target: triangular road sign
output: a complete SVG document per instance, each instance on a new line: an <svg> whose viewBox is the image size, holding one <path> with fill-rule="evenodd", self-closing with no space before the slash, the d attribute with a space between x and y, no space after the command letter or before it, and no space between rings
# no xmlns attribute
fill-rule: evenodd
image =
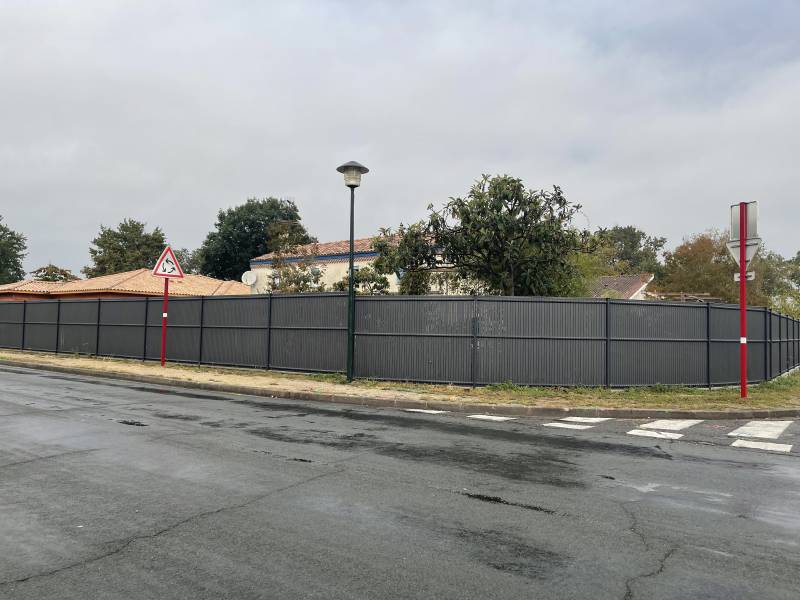
<svg viewBox="0 0 800 600"><path fill-rule="evenodd" d="M761 240L760 238L748 238L746 241L746 259L747 263L746 268L748 267L757 253L760 246ZM735 261L738 266L740 258L739 253L740 244L739 239L725 243L732 257Z"/></svg>
<svg viewBox="0 0 800 600"><path fill-rule="evenodd" d="M154 276L166 278L183 278L184 274L173 251L170 246L167 246L160 256L152 273Z"/></svg>

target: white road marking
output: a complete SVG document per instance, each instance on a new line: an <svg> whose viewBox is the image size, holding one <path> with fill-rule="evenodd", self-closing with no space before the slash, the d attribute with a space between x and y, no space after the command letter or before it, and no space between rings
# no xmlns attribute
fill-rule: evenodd
<svg viewBox="0 0 800 600"><path fill-rule="evenodd" d="M565 421L583 423L598 423L606 421L612 419L610 418L584 417L571 416L560 419L561 421Z"/></svg>
<svg viewBox="0 0 800 600"><path fill-rule="evenodd" d="M507 417L491 415L479 414L469 415L466 417L468 418L481 420L503 422L502 421L516 420L514 417Z"/></svg>
<svg viewBox="0 0 800 600"><path fill-rule="evenodd" d="M758 438L777 439L794 421L752 421L741 427L729 433L728 436L753 437Z"/></svg>
<svg viewBox="0 0 800 600"><path fill-rule="evenodd" d="M652 437L662 439L679 439L684 436L682 434L669 432L655 431L651 431L639 429L633 429L635 430L628 431L627 434L631 435L647 437Z"/></svg>
<svg viewBox="0 0 800 600"><path fill-rule="evenodd" d="M421 413L428 414L442 414L450 412L443 410L421 409L415 409L403 409L407 412Z"/></svg>
<svg viewBox="0 0 800 600"><path fill-rule="evenodd" d="M669 419L665 420L660 420L640 425L640 428L645 429L649 429L673 431L679 431L700 423L703 421L701 420L682 420Z"/></svg>
<svg viewBox="0 0 800 600"><path fill-rule="evenodd" d="M585 425L568 423L556 422L552 422L543 424L543 426L552 427L581 430L590 429L594 426L592 425Z"/></svg>
<svg viewBox="0 0 800 600"><path fill-rule="evenodd" d="M730 446L766 450L780 452L790 452L792 448L792 445L763 442L744 440L739 439L733 442Z"/></svg>

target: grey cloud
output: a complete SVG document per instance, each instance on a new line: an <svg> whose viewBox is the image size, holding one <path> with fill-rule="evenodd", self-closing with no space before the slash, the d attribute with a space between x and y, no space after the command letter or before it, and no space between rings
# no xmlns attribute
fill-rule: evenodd
<svg viewBox="0 0 800 600"><path fill-rule="evenodd" d="M795 196L800 64L796 28L798 8L790 3L654 3L404 2L306 2L280 3L232 2L80 3L4 3L0 8L0 71L5 88L0 103L0 215L30 238L29 269L51 260L77 270L88 261L87 244L102 224L113 225L129 215L162 227L176 246L198 246L220 209L254 196L294 197L310 230L322 240L344 238L347 232L346 191L334 167L347 160L356 159L372 168L358 194L357 235L371 235L378 227L421 218L427 205L461 193L483 172L514 173L534 188L560 184L571 199L581 202L591 226L634 223L677 244L683 236L710 227L724 227L727 204L744 199L762 202L762 234L770 246L788 255L799 249L791 234L800 225Z"/></svg>

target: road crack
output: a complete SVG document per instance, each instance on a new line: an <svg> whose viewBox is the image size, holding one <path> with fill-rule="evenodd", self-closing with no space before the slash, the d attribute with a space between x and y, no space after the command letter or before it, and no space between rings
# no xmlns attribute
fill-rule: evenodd
<svg viewBox="0 0 800 600"><path fill-rule="evenodd" d="M185 518L150 534L134 536L124 539L110 542L107 544L119 544L107 552L48 571L12 580L0 581L0 587L24 583L36 579L46 578L69 570L86 566L108 558L121 553L138 541L155 539L169 533L182 526L193 521L222 513L247 507L269 497L298 487L319 479L342 473L345 469L341 469L309 477L297 482L270 491L259 495L244 502L215 509L200 512Z"/></svg>
<svg viewBox="0 0 800 600"><path fill-rule="evenodd" d="M673 546L666 551L663 556L659 559L657 567L653 570L627 579L625 583L626 592L623 600L634 600L634 593L632 588L633 582L641 581L648 578L657 576L663 572L669 559L679 548L678 546Z"/></svg>
<svg viewBox="0 0 800 600"><path fill-rule="evenodd" d="M69 456L84 454L86 454L100 450L98 447L94 449L90 449L69 451L57 454L35 457L28 459L4 464L0 465L0 469L1 469L43 461Z"/></svg>

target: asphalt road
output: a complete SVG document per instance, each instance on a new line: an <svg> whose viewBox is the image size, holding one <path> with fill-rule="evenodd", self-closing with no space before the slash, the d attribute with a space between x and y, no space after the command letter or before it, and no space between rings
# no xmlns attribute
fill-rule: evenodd
<svg viewBox="0 0 800 600"><path fill-rule="evenodd" d="M206 598L437 599L535 598L549 599L800 598L800 488L799 423L792 423L775 441L794 446L788 453L732 447L729 433L744 423L704 422L683 430L679 441L629 435L646 421L608 421L580 430L544 426L546 419L485 422L451 414L435 415L216 394L0 367L0 599L202 599Z"/></svg>

